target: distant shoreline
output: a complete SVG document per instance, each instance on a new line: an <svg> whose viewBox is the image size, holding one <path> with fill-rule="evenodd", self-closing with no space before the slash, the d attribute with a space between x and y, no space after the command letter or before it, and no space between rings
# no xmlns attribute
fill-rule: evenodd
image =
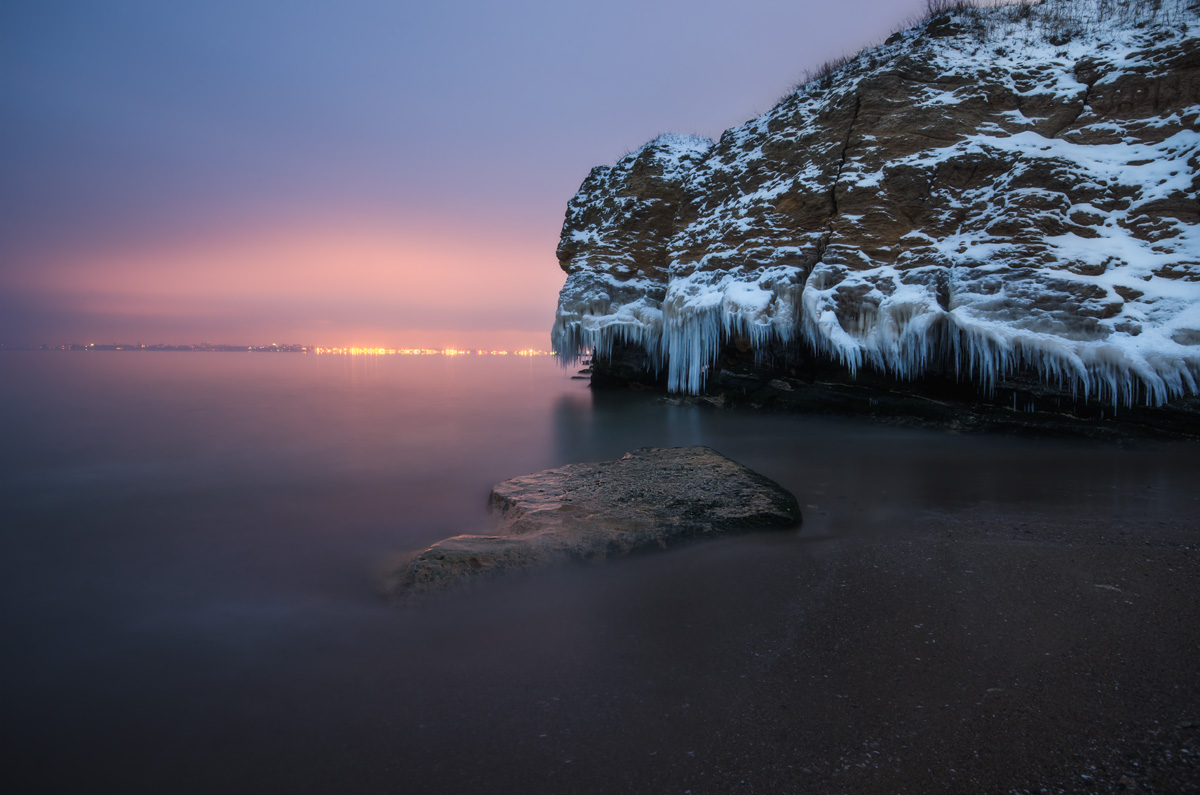
<svg viewBox="0 0 1200 795"><path fill-rule="evenodd" d="M358 355L372 355L509 356L554 356L554 352L530 348L515 350L503 350L440 348L339 347L333 346L282 345L272 344L263 346L215 344L206 343L177 345L159 344L152 345L116 343L98 344L73 344L49 345L9 346L0 344L0 351L106 351L209 352L264 353L286 353Z"/></svg>

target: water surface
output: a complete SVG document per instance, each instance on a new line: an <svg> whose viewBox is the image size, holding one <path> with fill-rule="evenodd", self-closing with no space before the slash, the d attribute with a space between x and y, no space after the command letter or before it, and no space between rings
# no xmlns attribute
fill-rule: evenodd
<svg viewBox="0 0 1200 795"><path fill-rule="evenodd" d="M927 517L1006 514L1099 521L1176 522L1197 509L1195 448L1183 445L1122 449L1085 443L974 436L672 403L644 393L596 392L545 357L369 357L141 352L2 352L0 356L0 459L5 553L0 559L5 641L3 704L11 768L45 792L86 785L128 791L517 791L567 775L593 755L588 781L600 789L635 785L600 757L650 753L656 724L686 703L705 718L677 729L681 744L711 736L713 721L738 711L746 676L738 661L769 645L786 624L746 586L758 580L785 583L838 538L919 535ZM604 567L573 569L510 583L412 613L396 612L378 596L380 573L395 556L457 533L484 529L488 489L499 480L575 461L617 458L635 447L705 444L773 478L797 495L806 516L802 529L702 544Z"/></svg>

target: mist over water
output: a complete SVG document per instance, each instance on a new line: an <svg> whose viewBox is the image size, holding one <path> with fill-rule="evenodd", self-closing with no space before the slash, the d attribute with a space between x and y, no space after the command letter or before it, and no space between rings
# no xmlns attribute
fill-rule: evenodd
<svg viewBox="0 0 1200 795"><path fill-rule="evenodd" d="M646 755L668 735L679 754L695 753L746 698L742 652L769 648L787 630L788 584L829 554L833 538L918 535L929 517L987 516L997 505L1014 514L1172 521L1195 514L1196 455L1187 444L1124 449L1083 443L975 436L681 404L634 392L594 392L547 357L371 357L177 353L0 353L0 491L5 513L0 585L4 606L3 710L17 778L49 792L83 782L127 791L380 790L517 791L535 781L569 782L578 769L599 789L622 786L611 756ZM389 607L377 592L381 573L394 557L450 535L487 529L487 490L499 480L570 462L616 458L636 447L706 444L772 478L797 495L806 519L801 529L694 545L605 566L561 570L445 599L415 613Z"/></svg>

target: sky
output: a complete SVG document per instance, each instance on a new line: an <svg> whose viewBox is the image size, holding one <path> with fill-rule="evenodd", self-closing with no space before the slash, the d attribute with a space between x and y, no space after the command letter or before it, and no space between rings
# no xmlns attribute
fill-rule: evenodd
<svg viewBox="0 0 1200 795"><path fill-rule="evenodd" d="M765 112L821 62L874 45L924 8L924 0L686 0L384 2L380 0L206 0L197 4L150 0L8 0L0 11L0 345L122 342L546 348L563 277L554 254L566 205L592 166L611 163L664 131L712 136Z"/></svg>

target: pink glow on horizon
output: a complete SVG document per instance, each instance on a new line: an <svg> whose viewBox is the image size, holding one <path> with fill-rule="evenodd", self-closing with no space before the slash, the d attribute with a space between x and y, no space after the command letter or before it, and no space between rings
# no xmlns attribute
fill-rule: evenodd
<svg viewBox="0 0 1200 795"><path fill-rule="evenodd" d="M211 236L126 244L96 251L60 253L23 273L16 289L51 300L58 309L92 319L86 335L112 341L150 338L172 342L209 342L238 344L271 341L343 346L469 347L546 348L556 300L563 276L555 264L553 231L539 237L501 226L466 229L442 222L380 223L321 219Z"/></svg>

